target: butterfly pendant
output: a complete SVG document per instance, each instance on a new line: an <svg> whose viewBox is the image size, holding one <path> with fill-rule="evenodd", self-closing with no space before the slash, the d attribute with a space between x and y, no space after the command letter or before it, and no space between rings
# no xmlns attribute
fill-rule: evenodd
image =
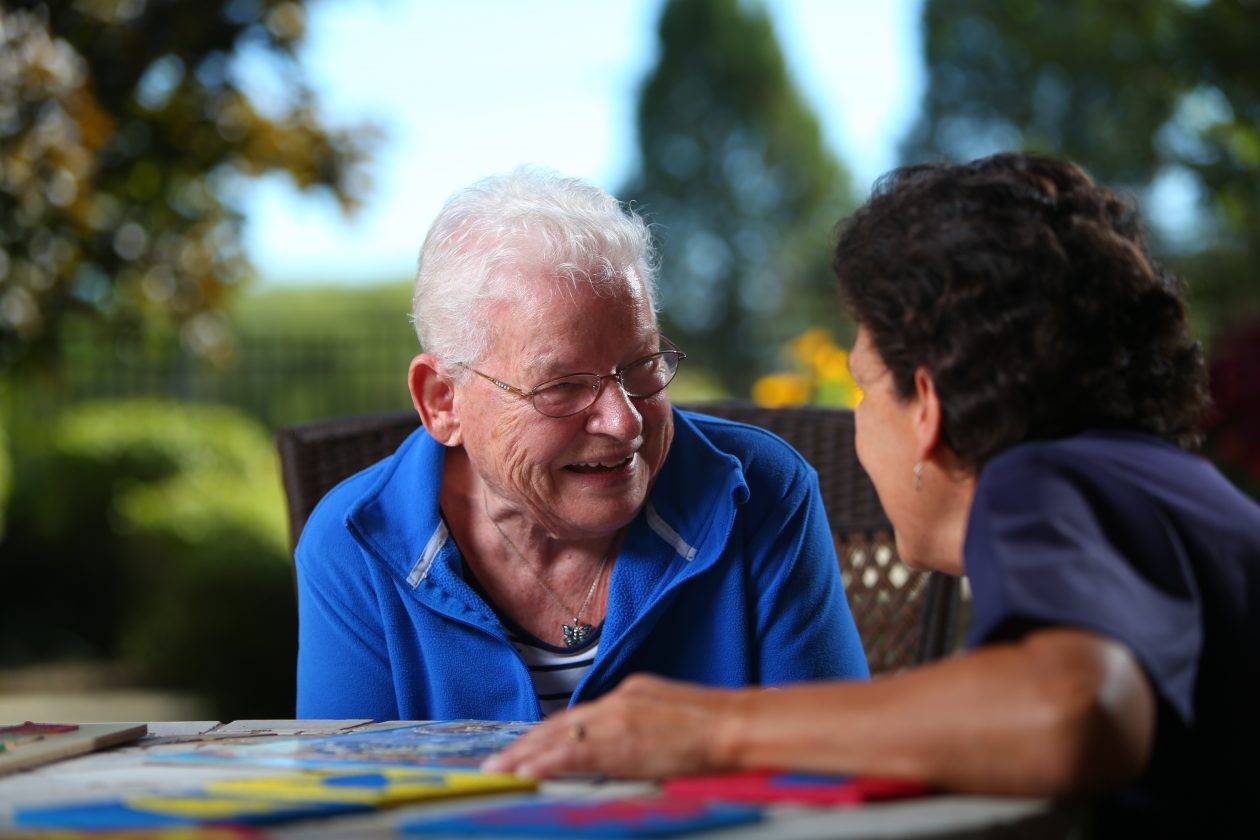
<svg viewBox="0 0 1260 840"><path fill-rule="evenodd" d="M563 623L562 628L566 647L571 648L577 648L583 646L591 636L594 628L589 624L584 623L575 617L572 625Z"/></svg>

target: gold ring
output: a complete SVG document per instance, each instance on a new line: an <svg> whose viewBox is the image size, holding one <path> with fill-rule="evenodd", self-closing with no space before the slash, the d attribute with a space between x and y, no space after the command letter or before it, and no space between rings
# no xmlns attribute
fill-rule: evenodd
<svg viewBox="0 0 1260 840"><path fill-rule="evenodd" d="M587 733L583 724L579 723L574 723L570 726L569 733L570 739L576 742L581 742L586 739Z"/></svg>

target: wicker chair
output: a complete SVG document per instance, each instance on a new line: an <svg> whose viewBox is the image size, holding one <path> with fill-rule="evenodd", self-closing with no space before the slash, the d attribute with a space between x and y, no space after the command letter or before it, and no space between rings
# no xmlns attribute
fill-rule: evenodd
<svg viewBox="0 0 1260 840"><path fill-rule="evenodd" d="M766 427L791 443L817 470L849 600L873 673L887 672L942 657L953 644L958 600L957 580L944 575L911 570L897 558L890 527L869 479L857 462L853 444L853 415L847 411L810 407L770 409L738 404L714 404L692 407L710 414ZM419 424L414 412L320 422L281 430L278 436L292 540L295 544L308 516L321 497L339 481L391 453Z"/></svg>

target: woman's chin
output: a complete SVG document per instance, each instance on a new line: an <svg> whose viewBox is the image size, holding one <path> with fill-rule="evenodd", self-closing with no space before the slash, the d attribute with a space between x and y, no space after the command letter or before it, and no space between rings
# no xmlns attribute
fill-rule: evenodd
<svg viewBox="0 0 1260 840"><path fill-rule="evenodd" d="M574 482L563 488L563 501L549 510L548 523L553 531L562 532L573 538L590 538L611 533L630 523L644 506L649 487L641 474L631 480L601 485L597 481L585 486L573 486L579 482Z"/></svg>
<svg viewBox="0 0 1260 840"><path fill-rule="evenodd" d="M898 555L902 562L910 569L927 572L937 571L959 577L963 572L961 557L946 556L945 552L935 551L928 547L907 544L898 534L895 538L895 543Z"/></svg>
<svg viewBox="0 0 1260 840"><path fill-rule="evenodd" d="M643 504L643 499L622 498L588 500L579 507L572 509L552 509L542 523L551 538L561 540L587 540L605 537L618 531L634 520Z"/></svg>

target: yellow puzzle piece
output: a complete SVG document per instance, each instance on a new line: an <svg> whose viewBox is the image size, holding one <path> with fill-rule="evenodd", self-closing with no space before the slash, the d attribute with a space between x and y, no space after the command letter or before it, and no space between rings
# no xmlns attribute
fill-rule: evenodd
<svg viewBox="0 0 1260 840"><path fill-rule="evenodd" d="M209 783L204 788L211 794L289 802L312 801L388 806L417 801L536 790L536 782L508 774L432 771L384 768L367 771L335 771L313 770L268 777L222 780Z"/></svg>

